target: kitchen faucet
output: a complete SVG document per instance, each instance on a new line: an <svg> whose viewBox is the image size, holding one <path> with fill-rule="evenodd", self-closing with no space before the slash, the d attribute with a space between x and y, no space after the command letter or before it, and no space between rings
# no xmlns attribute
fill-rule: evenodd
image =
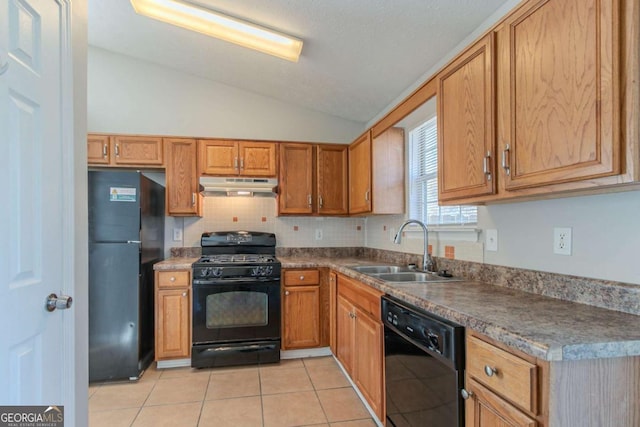
<svg viewBox="0 0 640 427"><path fill-rule="evenodd" d="M400 244L402 237L402 232L405 227L410 224L416 224L422 227L423 231L424 248L423 249L423 258L422 271L427 272L431 272L435 271L435 264L431 256L428 252L428 231L426 225L422 222L418 220L410 219L402 224L399 229L394 239L394 244Z"/></svg>

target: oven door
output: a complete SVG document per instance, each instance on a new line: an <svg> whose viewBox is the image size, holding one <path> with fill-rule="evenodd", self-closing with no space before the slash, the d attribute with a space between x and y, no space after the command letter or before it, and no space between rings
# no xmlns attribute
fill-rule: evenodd
<svg viewBox="0 0 640 427"><path fill-rule="evenodd" d="M280 280L256 281L240 279L209 284L198 283L193 285L192 340L194 345L212 343L223 343L280 339Z"/></svg>

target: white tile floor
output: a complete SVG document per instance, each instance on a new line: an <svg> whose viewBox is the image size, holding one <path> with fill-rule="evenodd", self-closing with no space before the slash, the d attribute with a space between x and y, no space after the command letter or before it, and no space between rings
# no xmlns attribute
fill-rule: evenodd
<svg viewBox="0 0 640 427"><path fill-rule="evenodd" d="M182 368L158 370L152 367L136 383L117 383L91 384L89 388L89 411L90 427L146 426L197 427L213 426L254 427L321 426L372 427L376 425L332 357L286 360L274 365L220 368L197 370Z"/></svg>

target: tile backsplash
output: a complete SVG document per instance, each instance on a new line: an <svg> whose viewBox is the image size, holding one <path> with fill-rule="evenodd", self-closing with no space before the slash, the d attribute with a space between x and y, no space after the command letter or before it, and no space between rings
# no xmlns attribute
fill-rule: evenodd
<svg viewBox="0 0 640 427"><path fill-rule="evenodd" d="M210 231L244 230L276 233L278 247L360 247L365 245L365 220L361 218L321 217L277 217L277 199L258 197L251 198L243 197L204 197L203 218L188 217L184 219L183 239L182 244L173 241L172 246L182 246L186 247L199 246L201 233Z"/></svg>

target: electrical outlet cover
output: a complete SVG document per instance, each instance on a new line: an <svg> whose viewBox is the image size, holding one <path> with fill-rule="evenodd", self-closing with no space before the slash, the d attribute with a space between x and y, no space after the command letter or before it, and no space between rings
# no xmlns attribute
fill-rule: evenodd
<svg viewBox="0 0 640 427"><path fill-rule="evenodd" d="M498 233L497 229L488 229L486 230L485 241L485 247L487 251L498 251Z"/></svg>
<svg viewBox="0 0 640 427"><path fill-rule="evenodd" d="M570 256L572 252L572 229L569 227L555 227L554 230L554 240L553 245L554 254L565 255Z"/></svg>

